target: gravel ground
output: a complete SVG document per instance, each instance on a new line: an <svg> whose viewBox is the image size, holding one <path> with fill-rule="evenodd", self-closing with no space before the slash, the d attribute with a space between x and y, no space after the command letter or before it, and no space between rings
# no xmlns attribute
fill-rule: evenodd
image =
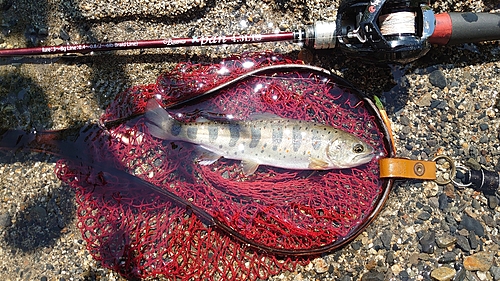
<svg viewBox="0 0 500 281"><path fill-rule="evenodd" d="M387 204L378 217L355 241L338 251L327 254L294 272L283 272L269 280L431 280L500 280L500 208L498 195L486 196L471 189L456 188L451 185L439 186L432 182L402 181L396 183ZM485 43L435 48L421 60L403 67L373 66L327 51L315 52L311 64L329 69L351 81L360 90L382 96L392 122L399 156L426 160L438 154L448 155L462 165L500 170L500 134L498 86L500 82L500 46L498 42ZM75 43L180 37L209 34L256 33L290 30L317 20L334 20L338 1L309 0L219 1L204 0L146 1L47 0L43 1L15 0L0 0L0 49L40 44L55 45L66 42ZM244 51L273 50L296 58L301 47L290 43L136 51L124 51L81 58L22 60L3 60L0 66L0 127L26 130L59 129L87 122L95 122L116 94L133 85L153 83L158 75L174 66L176 62L195 58L200 61L210 61ZM55 158L42 154L18 152L0 155L0 280L123 280L117 274L101 267L89 255L76 225L74 192L58 180L53 172ZM439 0L431 4L436 11L451 11L500 12L498 0Z"/></svg>

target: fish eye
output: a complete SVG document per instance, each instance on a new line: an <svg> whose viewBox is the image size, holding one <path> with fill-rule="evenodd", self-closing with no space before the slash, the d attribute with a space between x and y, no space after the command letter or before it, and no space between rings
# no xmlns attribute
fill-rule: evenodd
<svg viewBox="0 0 500 281"><path fill-rule="evenodd" d="M361 144L355 144L353 147L353 152L356 153L360 153L364 152L365 149L363 145Z"/></svg>

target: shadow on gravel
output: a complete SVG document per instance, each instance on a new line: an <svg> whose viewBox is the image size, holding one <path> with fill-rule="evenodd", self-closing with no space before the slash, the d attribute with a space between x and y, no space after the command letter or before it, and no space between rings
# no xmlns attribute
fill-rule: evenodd
<svg viewBox="0 0 500 281"><path fill-rule="evenodd" d="M73 190L63 185L62 187L52 192L49 196L48 201L41 201L40 197L32 201L28 201L22 210L16 214L16 223L7 229L4 239L11 247L19 249L25 252L31 252L41 248L52 247L66 230L66 226L72 222L75 211Z"/></svg>
<svg viewBox="0 0 500 281"><path fill-rule="evenodd" d="M8 223L2 222L6 227L3 238L10 247L14 254L19 250L26 252L32 252L45 247L52 247L67 229L67 226L72 223L75 211L74 198L74 190L64 185L57 188L50 189L46 195L33 198L26 197L24 202L19 206L20 211L4 219ZM0 163L27 162L36 162L40 161L45 162L51 157L44 154L0 152ZM34 188L41 189L45 188L43 184ZM11 219L15 219L15 223L11 224ZM22 189L21 185L17 188Z"/></svg>
<svg viewBox="0 0 500 281"><path fill-rule="evenodd" d="M128 77L122 66L132 62L157 63L168 61L176 62L189 60L184 56L171 55L167 56L153 55L115 55L111 52L97 56L63 56L51 58L4 58L0 60L0 65L7 65L0 73L0 129L35 129L39 131L54 126L47 94L37 83L23 73L22 67L15 67L24 63L39 64L55 63L72 64L88 64L93 70L93 75L88 81L94 86L100 81L104 81L93 91L100 107L104 109L117 94L130 87ZM7 226L3 238L14 255L17 251L30 252L53 247L75 218L75 207L74 190L65 185L51 190L45 196L42 191L46 186L31 186L32 190L41 192L30 198L23 198L25 201L19 205L20 211L5 218ZM42 40L49 36L65 37L65 30L75 28L82 38L95 38L91 29L92 22L84 23L70 21L58 31L53 34L46 33L47 1L11 0L0 1L0 17L2 21L0 27L0 39L8 41L10 35L21 41L25 39L27 47L43 44ZM33 162L57 162L57 157L25 152L0 152L0 163L21 163L29 167ZM65 1L64 6L68 19L79 18L79 11L67 5L72 2ZM23 184L12 190L15 195L22 193ZM184 19L180 17L170 21L180 21ZM128 18L116 19L112 21L128 20ZM16 222L11 224L7 221L12 219ZM205 59L196 57L191 59ZM198 14L197 10L191 13Z"/></svg>

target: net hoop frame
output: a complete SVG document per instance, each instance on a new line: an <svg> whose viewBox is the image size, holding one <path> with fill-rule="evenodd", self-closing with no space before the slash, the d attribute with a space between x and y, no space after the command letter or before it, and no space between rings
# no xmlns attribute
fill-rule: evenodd
<svg viewBox="0 0 500 281"><path fill-rule="evenodd" d="M384 145L387 149L387 157L391 158L396 157L396 150L392 142L391 130L382 117L381 113L375 104L369 96L355 88L352 84L343 78L325 69L320 67L302 64L276 64L257 68L243 74L231 80L221 84L203 93L193 97L170 104L165 108L170 109L178 107L195 100L214 94L223 89L231 86L254 75L278 71L290 72L297 71L308 71L314 74L319 75L327 76L339 86L349 89L353 95L357 96L360 100L364 102L364 106L373 116L383 135L383 140ZM377 203L368 217L347 235L339 239L334 242L317 248L292 250L273 248L243 237L237 234L237 231L215 220L216 227L229 234L235 239L258 251L279 256L312 256L321 254L335 250L344 246L356 238L377 216L385 205L394 184L394 179L388 178L382 179L382 191L376 200Z"/></svg>

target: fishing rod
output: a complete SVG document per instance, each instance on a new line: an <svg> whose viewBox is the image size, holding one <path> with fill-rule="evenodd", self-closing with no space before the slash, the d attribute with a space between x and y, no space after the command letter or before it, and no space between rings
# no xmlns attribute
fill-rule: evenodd
<svg viewBox="0 0 500 281"><path fill-rule="evenodd" d="M496 40L500 40L500 14L490 13L449 13L435 14L425 2L419 1L397 0L374 0L368 1L348 0L339 6L336 22L324 22L320 21L296 31L265 34L222 35L195 36L187 38L168 38L164 39L111 42L35 47L0 50L0 57L61 54L74 53L88 53L106 51L158 48L165 48L262 43L290 41L302 44L306 47L316 49L338 49L354 57L369 61L383 63L387 62L406 63L418 59L428 52L432 44L441 45L451 45Z"/></svg>

